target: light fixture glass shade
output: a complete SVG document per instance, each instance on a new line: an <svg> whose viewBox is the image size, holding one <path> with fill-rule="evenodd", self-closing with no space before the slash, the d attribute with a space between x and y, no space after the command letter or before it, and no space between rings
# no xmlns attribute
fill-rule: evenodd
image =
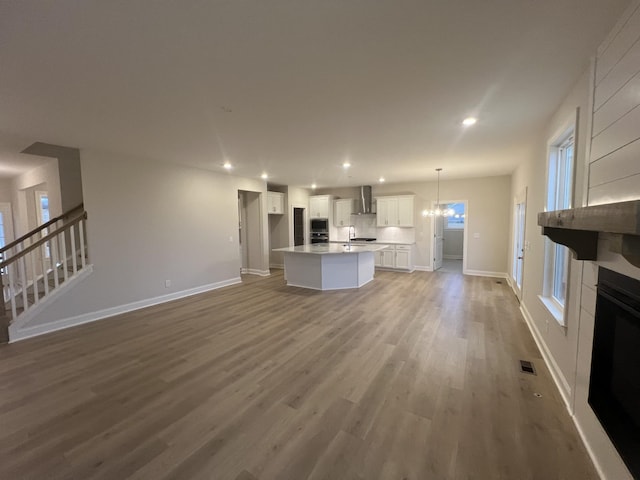
<svg viewBox="0 0 640 480"><path fill-rule="evenodd" d="M423 210L422 215L425 217L430 216L428 217L438 216L447 217L451 217L455 215L455 211L445 205L441 205L439 200L440 178L440 173L443 168L436 168L438 176L437 183L437 195L436 208L431 210Z"/></svg>

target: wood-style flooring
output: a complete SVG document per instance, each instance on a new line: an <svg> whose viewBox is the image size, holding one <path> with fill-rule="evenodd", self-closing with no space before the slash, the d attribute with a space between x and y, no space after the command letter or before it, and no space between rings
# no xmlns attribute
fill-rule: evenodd
<svg viewBox="0 0 640 480"><path fill-rule="evenodd" d="M503 280L434 272L378 272L374 281L358 290L319 292L285 286L281 271L267 278L248 278L241 284L14 344L0 346L0 479L181 479L249 480L498 479L598 479L595 471L524 322L512 292ZM520 372L519 359L534 361L538 376Z"/></svg>

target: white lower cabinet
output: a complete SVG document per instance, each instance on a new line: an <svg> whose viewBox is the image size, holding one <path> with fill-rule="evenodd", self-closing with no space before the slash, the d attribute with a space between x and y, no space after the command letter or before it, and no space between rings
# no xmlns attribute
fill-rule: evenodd
<svg viewBox="0 0 640 480"><path fill-rule="evenodd" d="M406 270L413 270L411 252L411 246L405 245L395 245L395 266L394 268Z"/></svg>
<svg viewBox="0 0 640 480"><path fill-rule="evenodd" d="M375 251L375 266L379 268L413 271L412 256L412 245L389 245L383 250Z"/></svg>

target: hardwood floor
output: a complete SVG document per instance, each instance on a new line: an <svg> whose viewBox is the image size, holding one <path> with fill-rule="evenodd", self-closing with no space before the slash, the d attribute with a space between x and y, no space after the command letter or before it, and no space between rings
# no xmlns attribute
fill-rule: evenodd
<svg viewBox="0 0 640 480"><path fill-rule="evenodd" d="M281 272L267 278L248 278L245 283L0 348L0 479L208 479L253 480L356 479L594 479L598 478L519 311L510 287L493 279L449 274L377 272L375 281L356 291L318 292L285 286ZM538 376L519 372L519 359L534 361Z"/></svg>

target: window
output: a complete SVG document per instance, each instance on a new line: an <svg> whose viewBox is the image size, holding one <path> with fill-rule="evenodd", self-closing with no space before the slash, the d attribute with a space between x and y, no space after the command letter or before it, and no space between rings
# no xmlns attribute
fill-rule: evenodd
<svg viewBox="0 0 640 480"><path fill-rule="evenodd" d="M464 207L464 203L451 203L446 205L446 208L454 211L455 213L449 217L445 217L445 222L444 229L464 229L465 213Z"/></svg>
<svg viewBox="0 0 640 480"><path fill-rule="evenodd" d="M547 197L546 207L547 211L567 209L571 208L573 189L574 152L574 129L572 128L567 131L555 142L551 145L549 151ZM564 326L564 309L566 298L570 253L567 247L548 240L545 249L545 281L542 300L549 308L559 322Z"/></svg>

